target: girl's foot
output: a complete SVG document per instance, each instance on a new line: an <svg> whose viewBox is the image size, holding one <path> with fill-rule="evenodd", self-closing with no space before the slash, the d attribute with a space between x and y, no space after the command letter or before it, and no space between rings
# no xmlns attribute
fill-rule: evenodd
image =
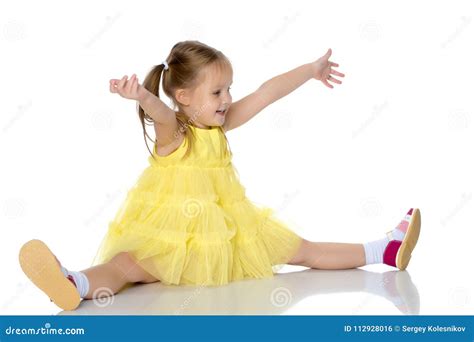
<svg viewBox="0 0 474 342"><path fill-rule="evenodd" d="M415 209L411 208L407 213L405 217L398 225L395 229L386 233L389 240L383 254L383 263L392 266L396 267L401 270L405 270L411 258L412 252L416 245L420 233L421 225L421 217L419 209Z"/></svg>
<svg viewBox="0 0 474 342"><path fill-rule="evenodd" d="M415 209L411 208L395 229L387 232L387 236L382 239L363 244L366 258L366 264L382 263L405 270L410 260L412 252L416 245L420 233L421 221L421 217L419 209Z"/></svg>
<svg viewBox="0 0 474 342"><path fill-rule="evenodd" d="M19 255L19 259L21 267L26 276L54 302L58 306L64 310L74 310L80 303L81 298L72 276L66 276L61 269L63 269L56 257L42 241L34 239L29 241L22 246Z"/></svg>

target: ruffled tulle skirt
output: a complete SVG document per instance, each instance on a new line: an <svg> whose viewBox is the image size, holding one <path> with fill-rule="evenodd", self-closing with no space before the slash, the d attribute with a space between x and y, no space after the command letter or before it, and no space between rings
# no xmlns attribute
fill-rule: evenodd
<svg viewBox="0 0 474 342"><path fill-rule="evenodd" d="M256 205L245 196L245 192L235 176L235 170L232 165L227 167L203 168L148 167L142 174L134 187L130 190L115 217L110 223L107 232L100 245L92 264L97 265L108 261L118 253L126 251L130 253L142 268L165 284L214 286L249 278L264 278L273 276L276 265L285 264L296 254L301 242L301 238L276 217L272 209Z"/></svg>

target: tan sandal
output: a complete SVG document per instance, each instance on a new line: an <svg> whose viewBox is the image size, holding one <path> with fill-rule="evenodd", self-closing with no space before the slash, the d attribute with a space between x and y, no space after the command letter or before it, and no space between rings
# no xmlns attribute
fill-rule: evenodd
<svg viewBox="0 0 474 342"><path fill-rule="evenodd" d="M73 310L79 306L81 299L78 291L72 279L65 276L61 270L59 262L55 256L46 245L44 242L35 239L29 241L22 246L19 255L19 260L22 270L31 281L41 290L59 307L64 310Z"/></svg>

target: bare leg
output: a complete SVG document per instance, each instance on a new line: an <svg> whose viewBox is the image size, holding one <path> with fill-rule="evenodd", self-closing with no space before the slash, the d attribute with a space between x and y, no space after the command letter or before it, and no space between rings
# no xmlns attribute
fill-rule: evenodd
<svg viewBox="0 0 474 342"><path fill-rule="evenodd" d="M84 299L107 297L120 291L123 287L129 283L149 283L159 281L154 277L145 271L138 265L130 254L126 252L122 252L113 257L109 262L86 269L82 271L87 277L89 281L89 291ZM105 291L100 291L94 298L94 292L99 288L105 288Z"/></svg>
<svg viewBox="0 0 474 342"><path fill-rule="evenodd" d="M304 266L317 269L350 269L366 265L365 254L363 244L326 242L313 242L303 239L303 240L299 249L295 255L287 264Z"/></svg>

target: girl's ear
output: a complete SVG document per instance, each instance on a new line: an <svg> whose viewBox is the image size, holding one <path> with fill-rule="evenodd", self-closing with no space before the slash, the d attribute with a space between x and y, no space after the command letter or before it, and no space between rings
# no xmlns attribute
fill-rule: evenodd
<svg viewBox="0 0 474 342"><path fill-rule="evenodd" d="M179 89L175 91L175 97L177 101L181 104L185 106L188 106L190 103L190 96L189 92L185 89Z"/></svg>

